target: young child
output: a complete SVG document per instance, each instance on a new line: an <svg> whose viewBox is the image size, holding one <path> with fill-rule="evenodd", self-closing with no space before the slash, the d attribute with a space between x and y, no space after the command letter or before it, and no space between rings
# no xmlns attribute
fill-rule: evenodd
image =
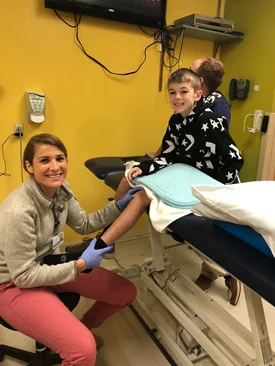
<svg viewBox="0 0 275 366"><path fill-rule="evenodd" d="M223 116L226 118L227 126L229 126L230 120L230 106L221 92L217 90L221 84L223 80L224 72L224 67L221 61L214 58L201 57L193 61L190 67L190 69L196 73L200 77L201 89L204 97L207 101L211 103L211 108L214 113L218 116ZM160 154L162 150L162 146L160 146L156 152L146 152L146 156L154 159Z"/></svg>
<svg viewBox="0 0 275 366"><path fill-rule="evenodd" d="M223 117L219 117L212 111L210 102L205 103L202 98L202 93L199 76L190 69L182 68L171 74L168 81L168 88L170 105L174 112L169 121L168 127L162 142L162 153L156 158L152 160L142 162L133 167L128 174L128 178L131 183L134 183L134 178L140 175L145 175L152 174L174 163L184 163L192 166L200 170L223 183L228 184L233 183L237 175L243 164L243 160L237 147L227 130L226 125L226 119ZM120 216L101 236L100 240L103 245L102 241L109 245L113 243L122 235L124 235L138 220L150 202L144 191L135 193L135 199L130 202L128 206ZM115 199L122 197L129 189L129 184L126 178L123 178L115 195Z"/></svg>

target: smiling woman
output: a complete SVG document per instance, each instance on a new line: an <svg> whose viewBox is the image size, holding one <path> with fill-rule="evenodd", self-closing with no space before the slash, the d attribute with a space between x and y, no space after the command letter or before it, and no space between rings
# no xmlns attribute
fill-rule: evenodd
<svg viewBox="0 0 275 366"><path fill-rule="evenodd" d="M27 172L33 175L34 179L40 187L42 192L49 198L52 199L58 187L62 185L65 180L67 173L67 151L64 145L57 137L44 134L42 135L37 135L30 139L25 149L24 156L24 167Z"/></svg>
<svg viewBox="0 0 275 366"><path fill-rule="evenodd" d="M27 144L24 154L24 166L30 177L6 198L0 208L0 317L24 334L44 344L52 350L58 352L63 361L62 365L83 366L91 366L95 365L96 349L95 340L90 330L99 326L109 317L127 306L136 298L136 288L132 283L123 277L99 267L103 255L112 249L112 246L100 250L95 247L96 239L92 240L87 249L77 255L78 259L50 266L45 258L50 254L59 254L59 246L64 240L63 226L67 224L78 233L84 235L100 230L115 220L134 197L130 193L121 200L114 201L95 213L87 214L80 206L69 186L65 181L68 163L66 148L60 139L50 134L41 134L32 137ZM82 321L78 321L55 294L61 292L75 292L87 298L97 300L94 304L84 315ZM97 339L101 345L103 340ZM91 271L84 274L86 269Z"/></svg>

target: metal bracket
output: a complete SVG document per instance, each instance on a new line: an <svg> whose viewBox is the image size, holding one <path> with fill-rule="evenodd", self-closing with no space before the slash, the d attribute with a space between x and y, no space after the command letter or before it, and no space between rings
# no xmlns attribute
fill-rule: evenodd
<svg viewBox="0 0 275 366"><path fill-rule="evenodd" d="M150 258L145 258L145 259L141 264L132 266L132 267L121 269L118 268L116 271L117 272L123 276L127 278L131 278L138 277L142 271L148 274L149 274L156 271L157 270L154 264L153 257L148 257ZM166 255L164 255L163 258L165 264L165 268L172 265L171 264L171 263Z"/></svg>

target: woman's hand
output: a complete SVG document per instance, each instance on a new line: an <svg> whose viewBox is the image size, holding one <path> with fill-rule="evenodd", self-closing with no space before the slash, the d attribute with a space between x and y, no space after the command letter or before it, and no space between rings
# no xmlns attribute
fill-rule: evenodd
<svg viewBox="0 0 275 366"><path fill-rule="evenodd" d="M116 201L116 203L120 211L125 211L124 210L128 205L131 200L134 199L134 194L139 191L141 191L144 189L141 187L135 187L131 189L122 197L122 198Z"/></svg>
<svg viewBox="0 0 275 366"><path fill-rule="evenodd" d="M113 246L111 245L110 245L105 248L99 249L95 249L95 245L97 241L97 238L94 238L90 243L88 247L82 254L77 262L77 266L78 266L83 269L83 264L82 260L84 261L86 266L87 267L82 270L95 268L99 266L103 257L103 255L111 250Z"/></svg>
<svg viewBox="0 0 275 366"><path fill-rule="evenodd" d="M133 184L134 184L134 178L137 177L137 176L142 174L142 170L138 167L133 167L129 172L127 178L128 176L129 181Z"/></svg>

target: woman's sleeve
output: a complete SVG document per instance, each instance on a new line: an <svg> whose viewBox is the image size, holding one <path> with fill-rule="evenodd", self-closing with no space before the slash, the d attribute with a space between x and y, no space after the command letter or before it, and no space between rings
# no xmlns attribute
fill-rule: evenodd
<svg viewBox="0 0 275 366"><path fill-rule="evenodd" d="M5 225L4 232L1 233L3 244L4 259L6 263L11 276L11 279L18 288L30 288L44 286L52 286L65 283L76 280L77 276L76 262L74 261L62 264L50 266L36 262L36 253L37 237L35 229L35 219L30 214L11 211L6 211L5 216Z"/></svg>
<svg viewBox="0 0 275 366"><path fill-rule="evenodd" d="M73 230L82 235L89 234L101 229L112 223L121 213L116 204L115 201L110 202L109 204L94 213L88 214L80 207L79 203L74 196L70 201L68 211L67 223Z"/></svg>

